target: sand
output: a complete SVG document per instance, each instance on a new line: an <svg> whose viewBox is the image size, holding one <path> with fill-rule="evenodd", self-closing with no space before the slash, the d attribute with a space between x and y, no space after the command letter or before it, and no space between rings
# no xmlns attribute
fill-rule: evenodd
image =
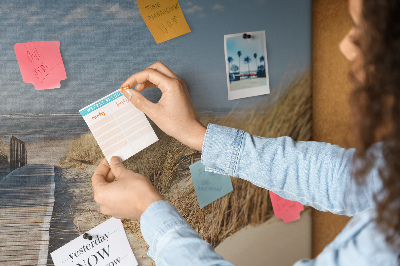
<svg viewBox="0 0 400 266"><path fill-rule="evenodd" d="M50 225L49 253L47 265L53 265L50 254L53 251L61 247L82 234L110 218L100 213L99 207L93 198L93 192L91 184L91 177L96 166L91 166L84 170L73 168L60 167L60 161L67 153L73 140L67 139L65 140L55 140L43 142L27 142L26 144L28 155L28 164L50 164L55 166L55 200L52 217ZM146 255L148 246L141 235L138 222L132 221L124 222L128 240L132 248L139 265L155 265L152 259Z"/></svg>
<svg viewBox="0 0 400 266"><path fill-rule="evenodd" d="M54 140L42 142L26 142L26 146L28 157L28 164L49 164L53 165L58 166L60 159L65 156L73 140L71 139L64 140Z"/></svg>

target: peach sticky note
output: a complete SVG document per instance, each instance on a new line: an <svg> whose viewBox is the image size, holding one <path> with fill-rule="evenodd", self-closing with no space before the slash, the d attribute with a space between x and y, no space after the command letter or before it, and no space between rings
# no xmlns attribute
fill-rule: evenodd
<svg viewBox="0 0 400 266"><path fill-rule="evenodd" d="M138 7L141 14L146 24L153 36L157 44L158 44L171 39L182 35L191 32L183 14L180 6L178 0L137 0Z"/></svg>
<svg viewBox="0 0 400 266"><path fill-rule="evenodd" d="M19 65L23 80L26 83L32 83L37 91L38 90L60 88L60 81L67 78L65 70L60 51L60 41L37 41L39 42L16 43L14 47L16 55Z"/></svg>
<svg viewBox="0 0 400 266"><path fill-rule="evenodd" d="M300 219L300 213L304 210L304 206L300 203L294 201L290 201L283 198L277 195L270 191L270 195L275 217L278 218L282 219L285 223L287 223Z"/></svg>

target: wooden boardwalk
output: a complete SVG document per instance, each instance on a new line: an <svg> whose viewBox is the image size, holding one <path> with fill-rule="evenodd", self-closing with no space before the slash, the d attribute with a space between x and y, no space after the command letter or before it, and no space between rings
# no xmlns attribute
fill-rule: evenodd
<svg viewBox="0 0 400 266"><path fill-rule="evenodd" d="M46 265L47 261L49 240L49 230L54 202L54 191L55 187L54 178L54 166L42 164L29 165L16 169L0 182L0 265Z"/></svg>

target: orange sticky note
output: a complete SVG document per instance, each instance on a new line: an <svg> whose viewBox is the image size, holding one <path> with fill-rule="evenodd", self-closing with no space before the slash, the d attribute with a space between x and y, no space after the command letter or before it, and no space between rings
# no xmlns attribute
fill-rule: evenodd
<svg viewBox="0 0 400 266"><path fill-rule="evenodd" d="M282 219L285 223L287 223L300 219L300 213L304 210L304 206L300 203L294 201L290 201L283 198L270 191L270 195L275 217L278 218Z"/></svg>
<svg viewBox="0 0 400 266"><path fill-rule="evenodd" d="M157 44L158 44L171 39L182 35L191 32L191 31L185 19L178 1L176 0L137 0L138 7L141 14L146 24L153 36Z"/></svg>
<svg viewBox="0 0 400 266"><path fill-rule="evenodd" d="M24 83L33 83L36 90L60 88L60 81L67 78L65 70L60 51L60 41L37 41L39 42L16 43L14 47L16 56L18 61Z"/></svg>

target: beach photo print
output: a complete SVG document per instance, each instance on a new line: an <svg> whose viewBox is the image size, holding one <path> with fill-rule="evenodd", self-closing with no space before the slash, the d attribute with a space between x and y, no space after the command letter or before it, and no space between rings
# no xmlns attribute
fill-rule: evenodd
<svg viewBox="0 0 400 266"><path fill-rule="evenodd" d="M312 248L310 210L305 207L298 222L300 204L289 202L246 180L221 173L201 164L202 153L170 136L121 93L121 86L132 75L143 71L160 61L186 84L188 95L200 122L206 127L211 124L227 127L265 138L289 137L296 141L310 141L312 136L312 92L311 88L312 0L257 0L241 1L190 0L46 1L0 0L0 28L2 32L0 55L3 63L0 78L0 265L37 265L42 266L73 265L136 265L155 266L151 250L142 233L139 219L115 220L104 214L95 200L91 178L101 161L117 155L128 170L146 177L164 199L172 205L196 232L224 258L236 265L293 265L294 261L310 256ZM158 87L147 87L140 93L154 105L161 100L163 93ZM272 263L279 256L286 261ZM239 159L248 160L245 154Z"/></svg>
<svg viewBox="0 0 400 266"><path fill-rule="evenodd" d="M226 64L226 70L228 93L228 100L231 100L262 95L270 93L268 72L267 55L265 31L255 31L253 32L249 32L226 35L224 37L224 45Z"/></svg>

